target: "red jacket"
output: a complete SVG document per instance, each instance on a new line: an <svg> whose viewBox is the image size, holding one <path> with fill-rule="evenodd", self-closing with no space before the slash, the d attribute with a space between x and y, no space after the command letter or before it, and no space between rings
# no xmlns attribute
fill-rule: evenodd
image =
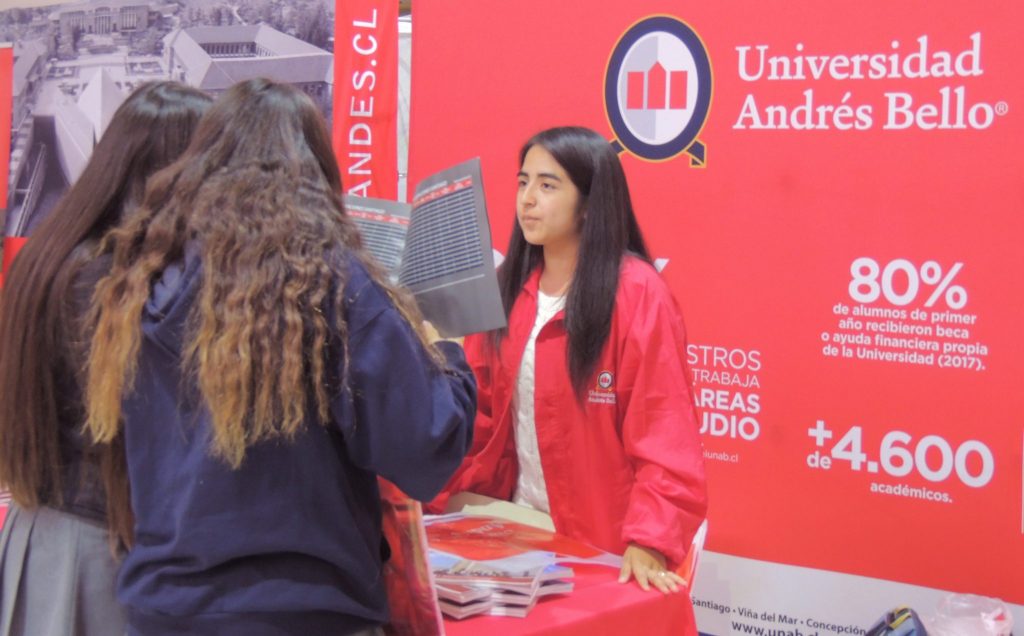
<svg viewBox="0 0 1024 636"><path fill-rule="evenodd" d="M543 327L537 337L535 373L535 423L552 518L558 532L621 555L630 541L659 550L672 564L681 562L705 514L707 503L702 445L685 367L685 335L681 315L666 284L649 264L628 255L623 260L609 337L582 407L573 394L566 361L567 335L562 311ZM449 494L470 491L510 501L518 478L512 403L521 356L535 320L540 268L529 277L510 314L508 334L496 356L486 344L487 334L476 334L465 339L466 356L478 379L478 408L472 449L444 491Z"/></svg>

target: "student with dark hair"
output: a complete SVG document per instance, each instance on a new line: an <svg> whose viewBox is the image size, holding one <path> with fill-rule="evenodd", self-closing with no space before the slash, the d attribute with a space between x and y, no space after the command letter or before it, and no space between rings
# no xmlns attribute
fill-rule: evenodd
<svg viewBox="0 0 1024 636"><path fill-rule="evenodd" d="M558 532L625 556L620 581L634 577L643 589L676 590L680 579L670 570L682 561L707 509L702 449L685 364L685 336L682 318L669 290L652 265L634 214L623 167L607 140L587 128L567 127L546 130L531 138L521 150L516 216L506 258L499 271L499 283L508 319L508 328L466 338L467 356L478 379L480 394L473 449L445 492L469 491L515 502L550 513Z"/></svg>
<svg viewBox="0 0 1024 636"><path fill-rule="evenodd" d="M131 513L120 445L94 446L82 430L85 420L82 396L87 333L82 330L94 285L110 266L109 252L101 239L112 226L133 214L141 202L147 177L168 165L184 151L197 122L211 101L204 93L171 81L140 86L118 109L81 175L33 234L12 264L0 301L0 482L13 496L0 541L0 633L37 636L121 634L124 630L124 613L114 600L115 545L126 546L131 540Z"/></svg>
<svg viewBox="0 0 1024 636"><path fill-rule="evenodd" d="M90 353L87 390L88 429L100 442L114 439L123 429L135 522L135 542L118 575L117 595L128 611L129 634L346 634L375 632L389 615L381 565L389 549L382 537L378 474L419 500L434 497L459 464L470 444L476 392L473 376L457 343L429 341L412 300L391 286L363 249L355 226L344 213L339 172L324 120L310 99L294 86L252 79L228 89L205 116L183 158L151 179L142 209L109 235L115 253L111 273L99 283L93 303L96 325Z"/></svg>

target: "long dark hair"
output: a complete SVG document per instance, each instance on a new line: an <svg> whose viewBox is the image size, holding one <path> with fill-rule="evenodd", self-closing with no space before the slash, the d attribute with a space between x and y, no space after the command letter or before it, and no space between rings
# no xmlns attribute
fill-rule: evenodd
<svg viewBox="0 0 1024 636"><path fill-rule="evenodd" d="M420 325L415 305L384 282L385 277L365 256L355 224L344 214L340 174L324 119L308 96L292 86L256 78L237 84L223 94L202 120L191 144L181 159L151 179L142 208L109 235L115 256L110 274L97 285L92 314L96 325L91 346L86 397L89 430L98 441L112 440L121 432L121 399L132 387L141 341L140 317L154 277L183 255L186 243L194 240L203 264L197 299L190 309L182 359L209 411L212 431L211 453L237 469L250 446L262 440L293 436L310 417L329 422L326 365L328 345L338 334L344 348L348 333L341 304L347 253L359 258L412 325ZM439 354L424 341L426 350Z"/></svg>
<svg viewBox="0 0 1024 636"><path fill-rule="evenodd" d="M76 276L83 266L99 254L100 238L141 202L146 178L169 164L183 152L197 122L211 100L202 92L175 82L161 82L141 86L122 102L82 173L33 234L11 266L0 302L0 459L0 480L20 506L33 507L45 502L60 505L62 497L59 413L67 412L66 396L58 394L58 361L64 359L72 339L81 340L75 329L82 317L67 315L69 297ZM122 491L108 493L108 505L127 509L127 483ZM108 464L117 458L104 457L104 472L117 469ZM110 518L111 530L127 521Z"/></svg>
<svg viewBox="0 0 1024 636"><path fill-rule="evenodd" d="M650 258L634 213L624 171L617 155L607 140L593 130L581 127L556 127L537 133L523 145L519 157L520 167L532 146L543 147L566 172L580 194L577 213L580 241L576 266L566 300L565 327L568 334L567 365L574 390L578 398L583 396L609 334L622 257L628 251L649 262ZM531 272L543 262L543 247L528 244L516 218L513 225L506 258L497 275L506 315L510 315L514 303ZM507 334L505 329L494 333L493 341L495 345Z"/></svg>

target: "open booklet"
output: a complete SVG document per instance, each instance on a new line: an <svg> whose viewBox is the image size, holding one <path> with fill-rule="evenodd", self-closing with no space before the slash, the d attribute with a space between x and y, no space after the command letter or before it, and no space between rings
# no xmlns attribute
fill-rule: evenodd
<svg viewBox="0 0 1024 636"><path fill-rule="evenodd" d="M417 184L411 205L387 200L350 196L343 198L347 212L359 228L366 248L390 273L393 281L408 288L414 296L424 317L433 323L443 337L454 337L504 327L506 322L496 279L479 159L475 158L434 174Z"/></svg>
<svg viewBox="0 0 1024 636"><path fill-rule="evenodd" d="M602 565L618 569L622 564L622 557L549 530L494 516L462 513L450 513L443 515L428 515L424 517L427 540L431 550L454 555L470 561L491 561L511 558L536 560L531 562L550 564L576 563L590 565Z"/></svg>

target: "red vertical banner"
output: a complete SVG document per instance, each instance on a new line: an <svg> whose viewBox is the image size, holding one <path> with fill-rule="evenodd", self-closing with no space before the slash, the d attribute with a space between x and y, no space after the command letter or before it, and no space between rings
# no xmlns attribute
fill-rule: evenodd
<svg viewBox="0 0 1024 636"><path fill-rule="evenodd" d="M12 114L13 66L13 48L6 46L0 49L0 131L4 131L0 135L0 209L6 207L7 203L10 155L10 143L11 137L10 130ZM5 244L3 264L3 268L0 272L0 288L3 284L3 273L7 268L8 254ZM11 255L13 259L13 250Z"/></svg>
<svg viewBox="0 0 1024 636"><path fill-rule="evenodd" d="M4 274L8 271L10 266L19 250L20 250L28 239L24 237L3 237L3 247L2 270L0 270L0 288L2 288L4 280Z"/></svg>
<svg viewBox="0 0 1024 636"><path fill-rule="evenodd" d="M0 188L0 206L6 206L9 169L10 147L10 128L12 116L13 64L13 48L7 46L0 49L0 130L4 130L5 134L0 135Z"/></svg>
<svg viewBox="0 0 1024 636"><path fill-rule="evenodd" d="M385 0L348 0L337 3L335 31L335 58L333 126L333 146L338 158L343 184L349 194L389 199L397 199L397 123L398 63L397 2Z"/></svg>

